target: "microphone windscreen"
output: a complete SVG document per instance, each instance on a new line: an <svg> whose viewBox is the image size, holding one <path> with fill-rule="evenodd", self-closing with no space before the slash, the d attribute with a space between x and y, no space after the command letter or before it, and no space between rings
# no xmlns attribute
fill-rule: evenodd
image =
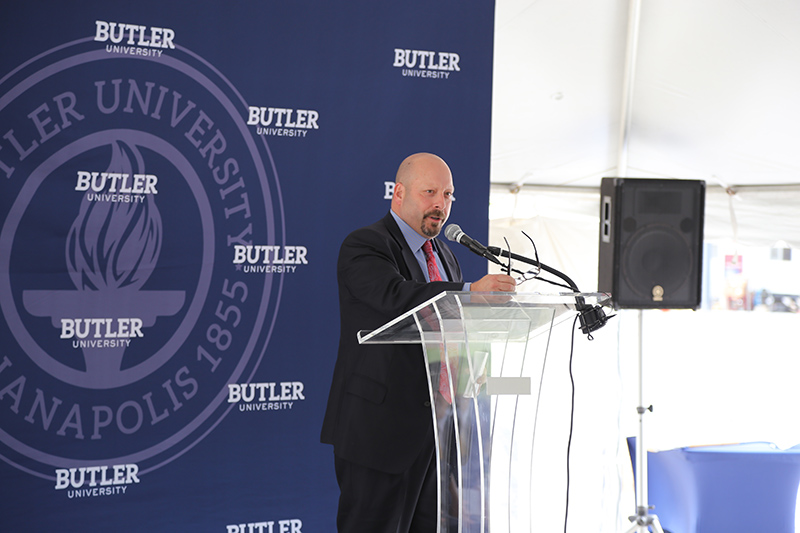
<svg viewBox="0 0 800 533"><path fill-rule="evenodd" d="M455 224L449 224L445 229L444 233L446 238L451 241L456 242L458 237L463 233L459 225Z"/></svg>

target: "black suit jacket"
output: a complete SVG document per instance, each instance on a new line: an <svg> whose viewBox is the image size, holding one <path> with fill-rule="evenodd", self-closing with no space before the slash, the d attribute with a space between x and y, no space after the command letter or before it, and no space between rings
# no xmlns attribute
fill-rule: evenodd
<svg viewBox="0 0 800 533"><path fill-rule="evenodd" d="M423 353L420 345L359 345L356 335L359 330L374 330L416 306L446 290L457 291L463 288L462 275L457 260L445 243L437 239L439 254L450 281L426 283L425 276L390 212L380 221L350 233L341 246L337 268L341 325L339 349L320 441L333 445L335 454L343 459L386 472L398 473L407 469L425 445L432 446L433 426Z"/></svg>

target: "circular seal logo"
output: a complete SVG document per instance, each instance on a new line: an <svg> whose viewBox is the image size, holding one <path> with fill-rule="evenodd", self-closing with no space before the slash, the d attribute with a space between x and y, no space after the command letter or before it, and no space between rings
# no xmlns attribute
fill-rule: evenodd
<svg viewBox="0 0 800 533"><path fill-rule="evenodd" d="M278 180L267 142L249 132L245 119L248 107L232 85L206 61L180 46L152 55L134 55L109 49L87 38L49 50L0 79L0 221L0 346L0 409L5 410L0 438L0 458L39 477L54 478L54 469L106 464L137 464L140 474L163 465L193 446L214 428L229 409L226 384L249 380L265 352L278 310L283 275L246 276L231 265L233 246L284 242L284 220Z"/></svg>

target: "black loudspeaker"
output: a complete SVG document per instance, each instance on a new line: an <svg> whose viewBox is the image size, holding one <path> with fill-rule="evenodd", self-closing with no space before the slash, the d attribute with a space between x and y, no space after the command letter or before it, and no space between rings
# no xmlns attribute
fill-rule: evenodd
<svg viewBox="0 0 800 533"><path fill-rule="evenodd" d="M601 184L601 199L598 291L611 293L614 307L639 309L698 308L701 300L702 258L705 193L705 181L694 180L620 178L603 178Z"/></svg>

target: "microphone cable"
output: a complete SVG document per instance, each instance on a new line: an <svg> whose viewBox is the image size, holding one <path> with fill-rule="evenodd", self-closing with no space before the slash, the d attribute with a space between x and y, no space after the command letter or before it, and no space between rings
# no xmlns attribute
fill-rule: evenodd
<svg viewBox="0 0 800 533"><path fill-rule="evenodd" d="M573 434L575 407L575 383L573 371L573 361L575 342L575 333L579 315L576 315L573 321L571 337L570 351L568 361L569 375L571 386L570 419L567 448L566 461L566 484L565 505L564 528L564 533L567 533L567 527L569 511L570 477L570 457Z"/></svg>

